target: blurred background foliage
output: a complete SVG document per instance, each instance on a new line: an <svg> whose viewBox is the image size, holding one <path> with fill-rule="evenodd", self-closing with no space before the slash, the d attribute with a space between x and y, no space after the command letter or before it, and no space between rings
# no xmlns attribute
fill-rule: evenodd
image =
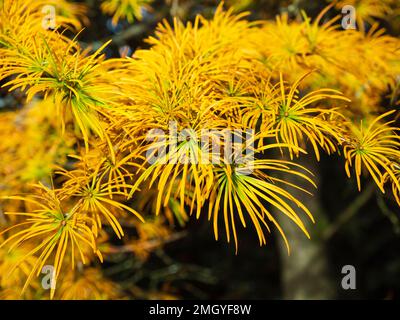
<svg viewBox="0 0 400 320"><path fill-rule="evenodd" d="M121 224L129 230L124 240L112 239L103 250L115 254L106 256L99 275L95 268L82 270L83 285L74 283L79 288L102 284L102 290L109 292L108 298L162 298L238 299L333 298L357 299L362 298L391 299L400 297L400 236L399 207L392 201L385 201L385 196L372 186L365 184L362 191L358 193L355 179L347 179L343 169L343 164L338 155L323 155L318 168L319 196L314 201L316 224L311 230L312 236L311 242L318 242L318 247L323 248L326 258L324 272L314 271L318 259L318 249L312 257L293 254L291 263L287 263L286 251L281 249L277 232L269 235L267 247L257 247L257 234L239 229L240 249L237 256L233 245L229 246L223 241L216 242L207 221L191 219L184 228L175 221L175 232L164 226L172 221L154 221L154 238L150 230L142 230L143 234L139 235L142 227ZM197 14L212 18L219 1L168 0L138 1L138 7L128 9L132 12L126 17L113 17L113 6L120 5L125 1L103 1L87 0L78 2L86 5L86 26L78 39L82 46L97 49L109 38L114 39L105 52L108 58L130 55L137 49L150 46L143 40L153 34L157 24L164 19L173 22L172 17L177 16L184 21L192 21ZM277 14L287 13L293 20L300 19L302 9L313 19L332 1L280 0L226 0L225 7L234 7L237 12L250 11L249 20L274 19ZM322 18L327 21L340 13L340 7L346 4L356 5L368 3L372 9L360 7L360 12L364 14L365 29L371 28L367 21L376 21L392 35L398 37L400 33L400 17L398 9L389 1L386 13L374 10L374 1L348 1L340 1ZM357 271L357 290L346 290L341 289L342 267L349 264L354 265ZM18 92L7 94L5 89L0 89L0 108L12 108L19 105L22 99ZM58 298L73 298L73 291L60 288ZM1 296L13 297L13 292L8 289L2 291ZM311 159L305 158L306 163L311 170L316 169ZM284 275L299 273L298 281ZM123 294L113 292L114 283ZM311 287L310 291L304 291L304 287ZM67 281L64 285L71 288ZM40 289L36 294L40 297Z"/></svg>

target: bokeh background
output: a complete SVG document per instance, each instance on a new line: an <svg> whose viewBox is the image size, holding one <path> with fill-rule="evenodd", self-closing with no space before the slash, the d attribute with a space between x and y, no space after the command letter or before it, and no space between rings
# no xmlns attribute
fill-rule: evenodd
<svg viewBox="0 0 400 320"><path fill-rule="evenodd" d="M193 217L185 227L175 226L175 232L164 245L156 247L146 259L139 259L135 254L119 253L103 265L104 275L117 282L122 287L133 292L136 298L231 299L321 299L329 298L350 299L394 299L400 297L400 211L395 202L389 201L371 182L365 181L362 191L358 192L355 180L346 178L342 160L338 155L323 156L319 164L312 158L301 159L305 165L315 173L319 188L314 197L304 198L303 202L311 209L316 219L315 225L309 227L313 239L309 240L299 231L286 225L286 231L293 250L289 257L277 232L270 234L267 246L259 247L256 234L242 229L238 230L240 239L239 252L235 255L235 248L224 241L215 241L210 225L204 216L199 222ZM219 1L172 0L166 1L156 0L144 11L142 20L132 23L122 20L113 26L110 16L102 14L98 0L81 1L90 8L87 15L89 23L79 37L82 46L100 47L109 37L114 40L106 50L107 57L115 57L132 54L137 48L148 48L143 39L153 34L156 24L165 19L171 22L174 15L185 21L193 20L197 13L211 18ZM233 6L237 12L250 11L249 20L274 19L276 15L287 12L292 19L300 19L302 9L311 17L316 17L331 1L226 0L225 6ZM397 10L390 15L373 18L386 28L388 34L398 37L400 33L400 18ZM344 290L341 286L343 265L353 265L356 270L356 290ZM5 89L0 89L0 108L9 108L20 103L19 93L8 94ZM337 6L331 10L322 18L328 20L341 12ZM115 239L115 245L121 244Z"/></svg>
<svg viewBox="0 0 400 320"><path fill-rule="evenodd" d="M351 299L370 298L385 299L400 298L400 210L394 202L386 201L372 183L368 185L359 194L354 180L346 177L340 156L324 156L318 165L313 159L304 159L306 165L316 174L319 181L318 196L311 199L304 199L313 210L317 221L309 230L313 233L311 242L295 228L288 231L293 249L290 258L281 243L278 234L274 233L269 236L269 244L265 247L259 247L255 233L241 229L239 254L235 255L234 247L227 245L224 241L216 242L208 222L204 218L197 222L194 218L183 230L183 238L168 244L148 261L142 278L133 270L127 271L127 279L133 279L141 286L150 286L155 291L169 281L179 297L187 298L236 299L282 299L286 298L319 299L330 298ZM119 50L146 48L143 39L152 34L155 26L162 19L172 20L171 16L178 16L184 21L193 20L197 13L211 18L219 1L172 1L155 1L150 12L146 11L143 20L131 24L121 22L114 28L107 17L97 10L89 12L91 24L83 35L82 41L100 41L116 33L109 55L118 55ZM241 0L225 1L225 6L234 6L238 12L249 11L251 20L264 19L275 19L276 15L286 12L294 19L299 18L302 9L310 16L315 17L332 1L290 1L268 0L261 1ZM356 290L344 290L341 286L343 265L353 265L357 271ZM397 11L384 19L374 18L390 34L396 36L400 35L400 17ZM329 11L324 18L328 20L341 12L338 8Z"/></svg>

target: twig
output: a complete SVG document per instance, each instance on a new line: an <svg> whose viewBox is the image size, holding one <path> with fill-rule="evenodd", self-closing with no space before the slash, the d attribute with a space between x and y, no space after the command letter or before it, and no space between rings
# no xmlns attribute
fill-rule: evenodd
<svg viewBox="0 0 400 320"><path fill-rule="evenodd" d="M378 200L377 198L377 203L382 212L390 221L393 225L394 232L398 235L400 234L400 220L398 216L392 211L388 208L384 200L382 195L379 195Z"/></svg>
<svg viewBox="0 0 400 320"><path fill-rule="evenodd" d="M374 192L375 188L375 184L372 182L367 185L367 186L357 198L339 215L335 222L328 227L322 235L322 239L325 241L329 240L339 229L355 215L359 212L359 209L363 207L367 202L370 198Z"/></svg>
<svg viewBox="0 0 400 320"><path fill-rule="evenodd" d="M0 207L0 225L5 225L7 224L7 220L6 220L1 204Z"/></svg>

